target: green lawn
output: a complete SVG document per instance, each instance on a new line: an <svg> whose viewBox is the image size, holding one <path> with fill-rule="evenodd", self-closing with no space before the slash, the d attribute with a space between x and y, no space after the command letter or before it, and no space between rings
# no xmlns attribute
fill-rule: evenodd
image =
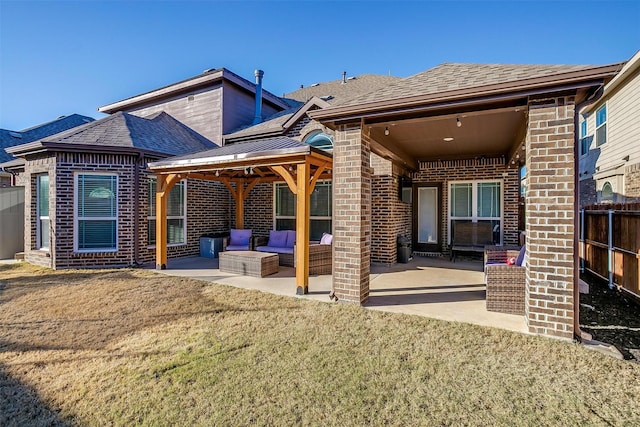
<svg viewBox="0 0 640 427"><path fill-rule="evenodd" d="M323 303L278 296L136 270L69 271L55 272L22 264L0 267L0 423L4 425L300 425L605 425L640 425L640 365L611 358L571 343L488 328L368 310L348 305Z"/></svg>

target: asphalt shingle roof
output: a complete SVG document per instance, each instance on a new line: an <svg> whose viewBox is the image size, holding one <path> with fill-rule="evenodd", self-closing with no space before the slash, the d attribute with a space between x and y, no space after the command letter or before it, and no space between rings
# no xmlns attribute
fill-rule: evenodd
<svg viewBox="0 0 640 427"><path fill-rule="evenodd" d="M226 135L227 138L239 138L266 134L283 130L283 124L291 117L310 99L315 96L324 100L331 105L339 105L339 103L400 80L400 77L370 74L364 74L349 79L343 84L342 79L315 84L284 95L283 99L288 103L292 104L292 108L277 113L267 118L259 124L239 129Z"/></svg>
<svg viewBox="0 0 640 427"><path fill-rule="evenodd" d="M302 104L301 105L277 113L271 116L261 123L238 130L225 136L228 138L240 138L240 137L264 134L281 131L283 130L283 124L298 111Z"/></svg>
<svg viewBox="0 0 640 427"><path fill-rule="evenodd" d="M399 80L370 92L346 100L341 106L362 104L414 96L426 95L469 88L503 83L553 75L593 68L593 65L531 65L509 64L480 64L444 63L435 67L406 78Z"/></svg>
<svg viewBox="0 0 640 427"><path fill-rule="evenodd" d="M77 114L60 117L52 121L34 126L20 131L15 131L4 129L0 129L0 164L11 160L15 158L3 149L31 142L62 132L72 128L92 122L96 120L90 117Z"/></svg>
<svg viewBox="0 0 640 427"><path fill-rule="evenodd" d="M217 145L178 121L164 111L148 117L141 117L123 112L119 112L81 127L60 133L43 139L42 143L55 143L94 146L99 151L99 147L116 147L129 148L170 155L180 155L211 148Z"/></svg>
<svg viewBox="0 0 640 427"><path fill-rule="evenodd" d="M345 83L340 79L332 81L319 83L305 87L284 95L284 98L293 99L304 103L314 96L322 99L333 105L340 105L348 100L379 89L401 80L401 77L371 74L362 74L352 78L348 78ZM332 95L331 99L324 98Z"/></svg>

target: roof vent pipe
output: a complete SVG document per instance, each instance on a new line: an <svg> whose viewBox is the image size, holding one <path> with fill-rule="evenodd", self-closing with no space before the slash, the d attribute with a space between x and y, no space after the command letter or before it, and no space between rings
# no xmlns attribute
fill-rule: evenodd
<svg viewBox="0 0 640 427"><path fill-rule="evenodd" d="M346 71L343 71L342 74L342 84L346 84L346 73L347 75Z"/></svg>
<svg viewBox="0 0 640 427"><path fill-rule="evenodd" d="M255 98L255 115L253 123L254 125L262 122L262 82L264 71L262 70L256 69L254 73L256 79Z"/></svg>

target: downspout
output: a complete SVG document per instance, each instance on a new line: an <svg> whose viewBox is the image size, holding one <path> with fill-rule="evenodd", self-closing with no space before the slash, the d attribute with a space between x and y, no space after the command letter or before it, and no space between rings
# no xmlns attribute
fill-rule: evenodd
<svg viewBox="0 0 640 427"><path fill-rule="evenodd" d="M255 98L255 114L253 124L254 125L262 122L262 81L264 73L262 70L256 69L254 73L256 79Z"/></svg>
<svg viewBox="0 0 640 427"><path fill-rule="evenodd" d="M574 259L579 259L579 240L575 230L579 230L580 224L579 208L580 204L579 175L580 148L579 133L575 131L579 128L579 118L580 112L583 108L596 102L603 96L604 90L604 84L603 82L591 97L576 105L574 113L574 190L575 194L574 201ZM580 281L579 267L579 263L574 263L574 278L573 282L574 298L574 336L580 341L584 339L592 339L591 335L582 331L580 328L579 316L580 298L579 279Z"/></svg>

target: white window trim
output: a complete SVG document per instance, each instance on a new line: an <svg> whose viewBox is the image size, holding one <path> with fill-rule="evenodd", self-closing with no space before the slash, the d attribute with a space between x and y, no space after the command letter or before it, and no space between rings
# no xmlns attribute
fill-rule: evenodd
<svg viewBox="0 0 640 427"><path fill-rule="evenodd" d="M180 216L171 215L173 216L167 216L167 220L174 219L182 219L184 224L183 231L183 242L179 243L168 243L166 247L170 247L187 246L187 180L183 179L177 182L184 182L183 202L184 210L184 214ZM155 220L156 216L147 215L147 227L150 220ZM155 249L157 244L148 244L147 247L149 249ZM156 187L157 185L157 179L154 177L150 177L148 181L156 181ZM155 203L155 196L153 199Z"/></svg>
<svg viewBox="0 0 640 427"><path fill-rule="evenodd" d="M273 223L272 227L274 231L276 228L276 223L278 219L296 219L296 215L290 216L277 216L276 211L277 199L277 193L276 189L278 184L288 185L283 181L274 182L273 189ZM328 220L332 221L334 217L330 216L310 216L310 220ZM321 183L331 182L331 180L318 180L316 184ZM333 186L332 189L333 192Z"/></svg>
<svg viewBox="0 0 640 427"><path fill-rule="evenodd" d="M588 122L586 117L584 120L580 121L579 126L579 141L580 157L586 157L589 153L591 147L590 146L591 144L589 145L584 153L582 153L583 141L583 140L587 138L588 134ZM584 123L585 129L584 134L582 134L582 127Z"/></svg>
<svg viewBox="0 0 640 427"><path fill-rule="evenodd" d="M447 212L448 219L447 230L448 235L447 240L450 245L452 238L451 233L451 223L455 220L470 220L476 224L479 220L500 220L500 241L498 245L503 245L504 213L504 181L501 179L486 179L484 180L471 180L449 181L448 184L448 193L447 197L448 201ZM496 183L496 182L500 184L500 211L501 215L498 217L478 217L477 212L477 184L482 183ZM451 215L452 187L453 184L468 184L472 184L472 216L468 217L454 216Z"/></svg>
<svg viewBox="0 0 640 427"><path fill-rule="evenodd" d="M602 126L606 126L608 122L608 107L606 102L595 110L594 118L595 132L594 131L595 147L599 147L606 144L609 140L608 133L609 129L607 125L605 130L605 141L599 145L597 138L598 133L598 129L602 127ZM597 119L598 113L603 107L606 112L606 118L604 122L598 126L597 123Z"/></svg>
<svg viewBox="0 0 640 427"><path fill-rule="evenodd" d="M90 220L115 220L117 231L119 224L118 218L119 212L119 204L118 200L119 194L119 179L118 174L110 172L85 172L81 171L79 172L74 172L74 215L73 238L73 247L75 253L113 253L118 252L119 242L119 234L116 230L116 234L115 248L105 248L83 249L78 249L78 221L85 219L78 216L78 176L83 175L110 176L116 176L116 208L115 217L90 217Z"/></svg>
<svg viewBox="0 0 640 427"><path fill-rule="evenodd" d="M36 207L37 211L36 216L37 216L36 227L36 242L37 250L48 252L50 251L50 241L46 242L46 246L43 245L41 234L41 227L42 229L41 221L44 219L51 221L49 216L40 216L40 176L49 176L47 172L47 174L36 174ZM49 189L50 187L50 179L49 181Z"/></svg>

